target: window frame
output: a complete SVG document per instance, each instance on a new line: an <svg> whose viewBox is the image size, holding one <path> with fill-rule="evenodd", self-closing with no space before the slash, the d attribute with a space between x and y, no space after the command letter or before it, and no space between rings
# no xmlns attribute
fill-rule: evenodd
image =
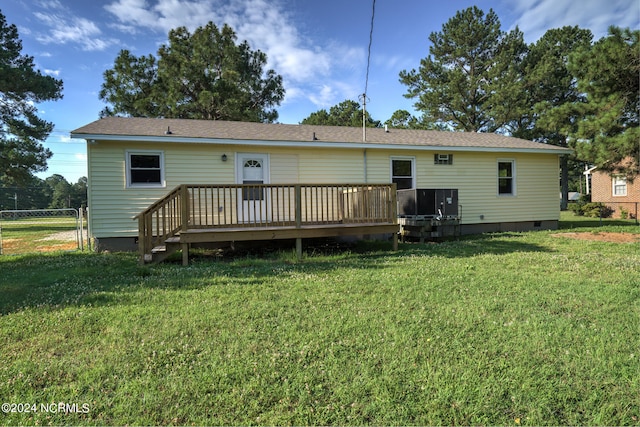
<svg viewBox="0 0 640 427"><path fill-rule="evenodd" d="M496 181L497 189L497 197L517 197L517 171L516 160L512 158L498 158L497 161L497 171L496 169L497 177ZM500 180L507 178L511 180L511 192L507 193L500 193ZM500 165L504 163L511 163L511 177L500 177Z"/></svg>
<svg viewBox="0 0 640 427"><path fill-rule="evenodd" d="M394 178L404 178L400 176L394 176L393 171L393 161L411 161L411 186L407 189L416 189L416 160L415 156L390 156L390 182L394 184Z"/></svg>
<svg viewBox="0 0 640 427"><path fill-rule="evenodd" d="M613 176L612 177L612 197L626 197L628 193L627 192L627 180L625 176L619 175L615 175ZM624 190L623 193L625 194L617 194L616 191L616 187L620 187Z"/></svg>
<svg viewBox="0 0 640 427"><path fill-rule="evenodd" d="M166 188L165 173L164 152L156 150L126 150L125 157L125 170L126 188ZM131 173L132 169L131 165L132 163L131 158L136 155L145 156L158 156L159 158L160 181L152 183L136 183L132 182L132 175Z"/></svg>
<svg viewBox="0 0 640 427"><path fill-rule="evenodd" d="M448 154L435 153L434 156L434 165L453 165L453 154L448 153Z"/></svg>

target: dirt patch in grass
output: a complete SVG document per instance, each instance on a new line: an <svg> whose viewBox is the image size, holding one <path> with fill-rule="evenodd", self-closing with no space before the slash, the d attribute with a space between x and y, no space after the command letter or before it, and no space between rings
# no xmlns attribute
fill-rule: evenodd
<svg viewBox="0 0 640 427"><path fill-rule="evenodd" d="M13 251L17 248L19 248L21 241L20 239L16 239L10 238L12 239L3 239L2 241L2 245L3 251L10 252L8 251Z"/></svg>
<svg viewBox="0 0 640 427"><path fill-rule="evenodd" d="M76 242L69 242L67 243L54 244L43 246L37 246L36 250L40 252L64 251L79 249Z"/></svg>
<svg viewBox="0 0 640 427"><path fill-rule="evenodd" d="M69 230L50 234L45 237L37 239L29 238L6 238L2 240L2 253L7 255L12 254L18 254L32 252L42 252L65 251L69 251L78 249L77 234L76 230Z"/></svg>
<svg viewBox="0 0 640 427"><path fill-rule="evenodd" d="M640 235L638 234L611 232L568 232L564 233L560 233L552 234L553 237L562 237L576 239L580 240L599 241L618 243L629 243L640 242Z"/></svg>
<svg viewBox="0 0 640 427"><path fill-rule="evenodd" d="M75 241L77 238L77 231L75 230L66 230L68 231L63 231L51 234L46 237L39 239L39 241L56 240L65 241L69 240L70 241Z"/></svg>

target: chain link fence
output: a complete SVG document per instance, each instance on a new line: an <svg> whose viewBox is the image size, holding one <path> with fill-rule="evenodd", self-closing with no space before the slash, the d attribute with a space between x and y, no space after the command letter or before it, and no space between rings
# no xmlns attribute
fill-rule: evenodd
<svg viewBox="0 0 640 427"><path fill-rule="evenodd" d="M87 239L83 209L42 209L40 210L6 210L0 211L0 255L10 255L30 253L83 250Z"/></svg>
<svg viewBox="0 0 640 427"><path fill-rule="evenodd" d="M603 204L610 210L606 211L603 210L603 214L609 214L609 216L616 219L629 220L635 220L635 224L638 225L639 217L638 219L640 202L603 202Z"/></svg>

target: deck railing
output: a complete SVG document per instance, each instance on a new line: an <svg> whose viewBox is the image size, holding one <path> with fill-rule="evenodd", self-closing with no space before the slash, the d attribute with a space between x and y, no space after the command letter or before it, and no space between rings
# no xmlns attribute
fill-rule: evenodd
<svg viewBox="0 0 640 427"><path fill-rule="evenodd" d="M177 187L137 216L139 223L139 247L142 254L149 253L153 247L163 245L166 240L183 230L217 228L294 226L365 223L370 224L391 224L397 221L395 184L327 184L321 185L293 184L185 185Z"/></svg>

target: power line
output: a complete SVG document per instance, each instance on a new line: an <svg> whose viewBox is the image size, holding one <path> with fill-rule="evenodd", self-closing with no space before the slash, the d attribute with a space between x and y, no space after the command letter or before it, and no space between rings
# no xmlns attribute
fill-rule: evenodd
<svg viewBox="0 0 640 427"><path fill-rule="evenodd" d="M362 96L362 101L363 109L362 122L363 142L366 142L366 112L367 96L369 75L371 54L371 49L373 37L374 22L375 14L375 10L376 0L373 0L372 5L371 23L370 26L369 40L367 57L367 61L365 81L365 87L364 92Z"/></svg>
<svg viewBox="0 0 640 427"><path fill-rule="evenodd" d="M376 0L373 0L372 5L372 10L370 28L369 39L367 59L366 73L365 82L365 88L363 96L366 98L368 87L369 73L370 65L371 51L373 36L374 24L375 12Z"/></svg>

